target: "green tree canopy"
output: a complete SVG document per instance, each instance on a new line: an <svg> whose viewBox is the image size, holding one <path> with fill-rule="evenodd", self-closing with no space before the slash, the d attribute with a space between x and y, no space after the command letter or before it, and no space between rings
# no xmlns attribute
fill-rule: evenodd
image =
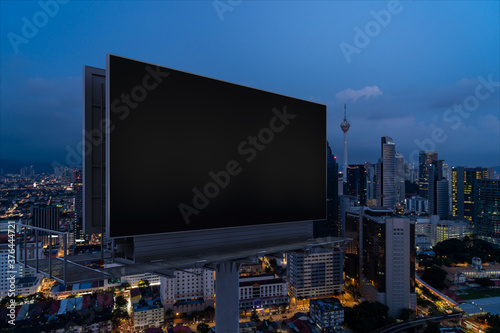
<svg viewBox="0 0 500 333"><path fill-rule="evenodd" d="M444 283L445 280L447 275L446 271L437 266L434 266L430 268L426 268L424 272L421 277L424 281L433 287L439 290L446 288L446 286Z"/></svg>
<svg viewBox="0 0 500 333"><path fill-rule="evenodd" d="M197 326L197 331L201 333L205 333L209 332L210 328L206 323L199 323Z"/></svg>
<svg viewBox="0 0 500 333"><path fill-rule="evenodd" d="M128 303L128 302L123 296L119 296L115 298L115 303L117 307L118 308L122 309L125 308Z"/></svg>
<svg viewBox="0 0 500 333"><path fill-rule="evenodd" d="M389 316L388 312L389 308L384 304L377 302L369 302L365 301L360 304L356 305L352 308L345 308L344 315L345 321L350 328L355 331L361 333L368 333L392 323L393 319Z"/></svg>

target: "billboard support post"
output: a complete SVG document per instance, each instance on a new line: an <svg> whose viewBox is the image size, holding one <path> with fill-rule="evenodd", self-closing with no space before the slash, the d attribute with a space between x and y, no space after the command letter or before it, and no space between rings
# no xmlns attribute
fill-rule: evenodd
<svg viewBox="0 0 500 333"><path fill-rule="evenodd" d="M239 332L239 270L241 266L241 263L233 261L228 261L226 262L218 263L216 266L216 295L215 318L216 328L218 332Z"/></svg>

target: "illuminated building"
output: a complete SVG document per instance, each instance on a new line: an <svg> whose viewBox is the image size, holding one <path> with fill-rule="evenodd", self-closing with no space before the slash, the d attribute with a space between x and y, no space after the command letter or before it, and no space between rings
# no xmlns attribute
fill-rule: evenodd
<svg viewBox="0 0 500 333"><path fill-rule="evenodd" d="M428 199L429 175L429 168L433 162L438 161L438 155L437 151L431 150L426 150L424 151L420 151L419 154L419 193L422 198Z"/></svg>
<svg viewBox="0 0 500 333"><path fill-rule="evenodd" d="M428 189L429 211L429 215L439 215L440 218L444 219L448 218L449 210L448 181L443 178L443 160L439 160L434 162L429 166L428 171Z"/></svg>
<svg viewBox="0 0 500 333"><path fill-rule="evenodd" d="M361 294L367 301L374 302L378 301L388 306L390 315L397 317L402 309L416 309L415 278L415 222L407 218L393 216L392 209L379 207L377 208L355 208L346 212L346 236L353 239L346 247L346 276L358 283Z"/></svg>
<svg viewBox="0 0 500 333"><path fill-rule="evenodd" d="M338 248L329 249L319 247L315 247L309 250L302 250L289 252L287 259L287 277L289 284L289 295L296 299L305 299L323 297L334 296L336 292L340 293L343 289L343 251Z"/></svg>
<svg viewBox="0 0 500 333"><path fill-rule="evenodd" d="M239 282L239 304L240 310L268 308L277 307L281 304L289 304L288 287L287 282L280 278L276 278L273 274L265 274L256 276L240 277Z"/></svg>
<svg viewBox="0 0 500 333"><path fill-rule="evenodd" d="M458 239L463 240L467 236L472 236L473 232L472 224L469 220L463 219L456 220L439 220L435 226L435 239L432 243L433 246L440 242L450 239Z"/></svg>
<svg viewBox="0 0 500 333"><path fill-rule="evenodd" d="M479 167L474 168L454 167L452 170L452 214L454 217L465 218L471 221L474 221L474 185L476 180L481 179L486 179L491 178L491 169Z"/></svg>
<svg viewBox="0 0 500 333"><path fill-rule="evenodd" d="M488 180L482 179L476 181L475 196L475 232L484 240L500 245L500 181L491 179Z"/></svg>
<svg viewBox="0 0 500 333"><path fill-rule="evenodd" d="M383 207L393 208L396 203L395 171L396 165L395 154L395 145L393 139L386 136L381 138L381 157L377 166L377 203Z"/></svg>
<svg viewBox="0 0 500 333"><path fill-rule="evenodd" d="M214 307L215 301L215 287L214 283L215 279L215 272L210 270L201 268L194 268L181 271L176 271L173 273L175 277L171 278L160 276L162 297L165 309L171 309L175 312L186 313L193 311L200 311L209 306Z"/></svg>
<svg viewBox="0 0 500 333"><path fill-rule="evenodd" d="M419 196L413 196L410 198L406 198L405 201L406 205L406 209L416 214L423 214L428 213L429 209L428 206L428 200L424 199Z"/></svg>
<svg viewBox="0 0 500 333"><path fill-rule="evenodd" d="M352 196L357 196L359 203L359 205L364 206L366 205L366 201L367 191L366 187L367 181L367 167L363 164L356 164L352 165L349 165L347 169L347 195Z"/></svg>
<svg viewBox="0 0 500 333"><path fill-rule="evenodd" d="M134 328L139 331L143 330L150 327L158 327L164 324L165 320L165 311L162 303L160 290L159 290L158 286L147 287L132 289L130 293L131 297L132 312L132 316L134 324Z"/></svg>
<svg viewBox="0 0 500 333"><path fill-rule="evenodd" d="M396 152L395 159L395 178L396 204L400 204L404 203L405 195L405 181L406 177L405 170L405 163L404 156L400 152Z"/></svg>

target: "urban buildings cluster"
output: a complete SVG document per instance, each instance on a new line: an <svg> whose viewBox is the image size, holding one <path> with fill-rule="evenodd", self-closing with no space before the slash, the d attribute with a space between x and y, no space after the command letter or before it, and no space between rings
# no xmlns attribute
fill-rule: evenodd
<svg viewBox="0 0 500 333"><path fill-rule="evenodd" d="M350 127L345 114L341 127L344 133L344 165L341 173L331 147L327 145L327 215L325 220L314 222L314 238L340 237L347 240L340 245L316 247L288 252L281 258L261 258L260 264L244 265L240 271L239 294L239 312L243 316L284 318L285 326L324 332L341 329L344 320L345 290L353 288L359 292L355 298L387 305L390 316L397 317L405 310L417 311L417 255L432 252L433 246L446 240L476 237L495 245L500 245L500 179L492 168L451 166L439 159L437 151L420 151L418 166L407 163L391 137L383 136L380 142L380 159L375 163L347 164L347 133ZM110 300L99 297L103 291L116 290L127 297L127 311L131 319L130 327L140 332L152 327L166 327L191 321L213 320L216 281L214 271L206 268L196 268L175 271L172 276L158 275L154 272L116 277L112 279L67 285L56 283L25 268L20 262L36 258L61 257L64 250L63 237L67 243L67 255L102 251L102 234L87 235L83 233L83 183L81 170L57 166L52 174L36 174L34 166L22 168L18 174L0 174L0 297L9 298L8 272L15 271L16 287L14 296L29 296L40 292L53 300L33 308L28 303L16 305L16 319L21 323L41 322L52 323L71 312L94 308L103 313L100 319L78 325L97 330L111 323ZM445 267L450 282L462 283L472 278L500 278L499 263L482 264L476 260L467 267ZM14 222L43 229L22 233L23 227L17 225L15 234L17 263L13 269L8 264L9 250L7 240L9 226ZM240 332L256 332L259 326L242 322ZM300 315L285 315L302 309L310 321L305 323ZM107 263L98 260L87 264L95 268L104 267Z"/></svg>

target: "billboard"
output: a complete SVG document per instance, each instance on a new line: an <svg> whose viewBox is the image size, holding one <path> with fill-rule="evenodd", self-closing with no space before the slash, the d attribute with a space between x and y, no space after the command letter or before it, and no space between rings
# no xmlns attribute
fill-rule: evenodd
<svg viewBox="0 0 500 333"><path fill-rule="evenodd" d="M326 215L326 106L306 101L112 55L107 55L107 107L107 230L109 237L120 237L269 224L324 219Z"/></svg>

